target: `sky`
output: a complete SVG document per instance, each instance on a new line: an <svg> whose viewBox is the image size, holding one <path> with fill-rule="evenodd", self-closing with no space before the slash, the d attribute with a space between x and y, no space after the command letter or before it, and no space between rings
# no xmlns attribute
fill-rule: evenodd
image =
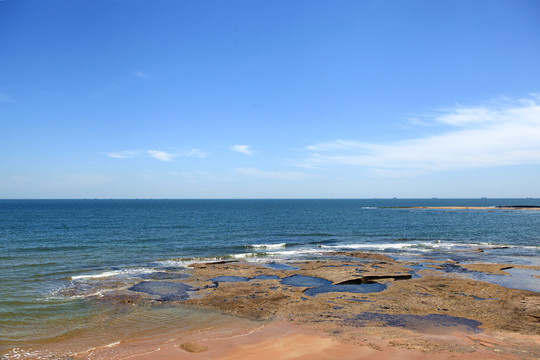
<svg viewBox="0 0 540 360"><path fill-rule="evenodd" d="M297 0L191 1L169 0L4 0L0 2L0 198L417 198L540 197L540 2L533 0L438 1L432 0L369 0L339 1Z"/></svg>

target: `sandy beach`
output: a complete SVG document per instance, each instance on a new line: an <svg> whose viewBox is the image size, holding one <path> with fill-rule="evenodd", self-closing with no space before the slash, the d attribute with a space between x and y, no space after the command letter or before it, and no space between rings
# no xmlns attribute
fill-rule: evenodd
<svg viewBox="0 0 540 360"><path fill-rule="evenodd" d="M149 349L147 353L128 356L122 359L147 360L243 360L308 359L319 360L342 359L388 360L393 359L425 360L434 358L441 359L522 359L534 355L523 347L518 351L511 349L518 337L514 335L514 343L508 343L508 334L505 339L484 335L468 335L464 333L455 333L442 336L437 340L443 343L451 344L455 347L453 351L445 350L440 351L399 347L392 346L391 341L405 341L416 336L404 332L390 341L385 334L380 334L378 330L372 329L352 340L344 341L329 336L320 331L282 322L276 321L247 334L225 339L208 339L187 343L169 342L156 349ZM518 341L531 344L535 339L522 337ZM427 337L425 341L434 341L435 339ZM473 349L474 344L480 345ZM191 351L184 350L184 346Z"/></svg>

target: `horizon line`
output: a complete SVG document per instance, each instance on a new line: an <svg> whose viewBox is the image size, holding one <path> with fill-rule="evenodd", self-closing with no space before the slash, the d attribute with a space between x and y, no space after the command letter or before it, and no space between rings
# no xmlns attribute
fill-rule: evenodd
<svg viewBox="0 0 540 360"><path fill-rule="evenodd" d="M263 198L265 197L242 198L178 198L158 197L108 198L110 197L90 198L82 198L0 198L0 201L19 200L104 200L108 201L113 200L192 200L511 200L515 199L524 200L540 200L540 197L375 197L371 198L351 197L323 197L311 198L275 197Z"/></svg>

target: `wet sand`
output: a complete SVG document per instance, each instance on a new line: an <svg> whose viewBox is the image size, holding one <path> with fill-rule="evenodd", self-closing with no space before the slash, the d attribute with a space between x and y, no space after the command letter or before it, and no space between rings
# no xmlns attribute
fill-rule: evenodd
<svg viewBox="0 0 540 360"><path fill-rule="evenodd" d="M203 331L170 339L155 339L151 345L120 357L124 343L114 349L114 356L101 356L98 350L91 359L254 359L409 359L540 359L540 292L512 289L447 272L448 268L510 276L506 271L508 264L458 264L453 261L412 262L398 261L381 254L354 252L336 252L320 260L301 261L273 265L235 261L226 261L194 264L191 278L182 280L183 286L169 282L147 282L134 290L127 290L99 300L133 303L175 301L194 307L254 320L255 327L238 331L234 336L217 337ZM531 271L539 271L540 267L526 266Z"/></svg>
<svg viewBox="0 0 540 360"><path fill-rule="evenodd" d="M385 339L384 334L378 334L378 330L366 331L366 335L357 335L354 341L345 341L334 338L316 330L280 322L273 322L251 333L233 338L212 340L201 340L195 343L187 343L199 346L202 352L193 352L187 351L182 348L183 343L172 342L143 354L126 357L123 359L144 360L253 360L299 359L312 360L348 359L382 360L393 359L426 360L435 358L444 360L449 359L461 360L470 359L521 359L536 355L521 349L517 354L509 352L508 338L503 340L490 336L482 335L470 336L458 333L441 337L437 341L451 343L455 346L453 350L432 351L416 348L397 347ZM402 334L394 337L392 341L407 341L409 334ZM472 349L474 343L481 344L478 348Z"/></svg>

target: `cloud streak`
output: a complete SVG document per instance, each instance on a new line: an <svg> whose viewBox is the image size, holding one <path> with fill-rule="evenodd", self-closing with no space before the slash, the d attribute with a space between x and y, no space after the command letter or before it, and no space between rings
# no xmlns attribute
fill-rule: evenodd
<svg viewBox="0 0 540 360"><path fill-rule="evenodd" d="M183 152L183 156L195 158L205 158L209 155L208 154L198 149L194 148L189 151L184 153Z"/></svg>
<svg viewBox="0 0 540 360"><path fill-rule="evenodd" d="M176 155L164 151L152 150L148 150L147 153L150 156L156 159L163 161L169 162L173 160Z"/></svg>
<svg viewBox="0 0 540 360"><path fill-rule="evenodd" d="M232 151L245 154L248 155L253 155L254 153L253 149L252 151L250 145L235 145L231 147L231 151Z"/></svg>
<svg viewBox="0 0 540 360"><path fill-rule="evenodd" d="M312 154L297 165L308 167L324 167L340 165L358 166L370 169L373 173L383 176L403 176L449 170L454 170L540 163L540 96L527 99L497 101L489 105L473 107L458 107L423 119L422 123L430 123L438 127L445 126L451 128L446 133L405 140L388 144L380 144L355 141L341 140L307 146L306 149Z"/></svg>
<svg viewBox="0 0 540 360"><path fill-rule="evenodd" d="M127 150L126 151L112 152L106 153L106 155L112 158L119 159L125 159L129 158L140 157L143 152L139 150L135 151Z"/></svg>
<svg viewBox="0 0 540 360"><path fill-rule="evenodd" d="M180 157L200 158L204 158L208 156L208 154L196 148L192 148L191 150L183 152L172 153L170 152L159 150L128 150L116 152L112 152L104 153L109 157L117 159L142 158L146 158L150 157L161 161L168 162L172 162L175 158Z"/></svg>

